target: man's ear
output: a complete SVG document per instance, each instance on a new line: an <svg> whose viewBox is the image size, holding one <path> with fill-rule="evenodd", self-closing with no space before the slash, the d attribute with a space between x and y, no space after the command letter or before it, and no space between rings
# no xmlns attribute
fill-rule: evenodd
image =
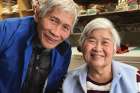
<svg viewBox="0 0 140 93"><path fill-rule="evenodd" d="M82 52L82 48L80 44L79 46L78 44L77 49L79 52Z"/></svg>
<svg viewBox="0 0 140 93"><path fill-rule="evenodd" d="M35 0L33 4L34 17L35 21L38 22L40 18L39 14L40 12L40 7L39 9L40 5L38 0Z"/></svg>

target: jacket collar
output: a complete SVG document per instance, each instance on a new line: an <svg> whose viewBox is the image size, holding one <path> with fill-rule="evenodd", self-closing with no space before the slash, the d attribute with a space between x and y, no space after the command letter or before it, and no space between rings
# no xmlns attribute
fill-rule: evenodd
<svg viewBox="0 0 140 93"><path fill-rule="evenodd" d="M113 60L112 63L113 75L113 79L110 93L136 93L137 89L136 77L136 73L138 69L134 67L130 66L126 64L122 64L124 63L118 62ZM87 93L86 83L87 71L87 64L85 64L83 65L77 69L76 68L76 73L75 71L74 75L77 79L81 86L84 92L85 93ZM132 86L133 84L133 88Z"/></svg>

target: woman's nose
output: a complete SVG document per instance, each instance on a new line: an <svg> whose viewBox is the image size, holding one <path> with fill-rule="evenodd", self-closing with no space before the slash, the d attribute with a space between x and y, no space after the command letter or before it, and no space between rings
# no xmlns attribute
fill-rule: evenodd
<svg viewBox="0 0 140 93"><path fill-rule="evenodd" d="M95 50L98 52L102 51L102 45L99 43L97 43L95 47Z"/></svg>

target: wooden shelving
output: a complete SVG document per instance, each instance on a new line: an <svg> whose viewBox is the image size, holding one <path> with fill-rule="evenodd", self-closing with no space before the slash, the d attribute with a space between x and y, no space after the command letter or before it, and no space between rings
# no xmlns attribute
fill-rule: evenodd
<svg viewBox="0 0 140 93"><path fill-rule="evenodd" d="M92 14L94 15L90 14L92 15L83 15L79 16L79 21L82 20L90 21L91 19L99 17L104 17L108 18L112 21L116 23L122 24L127 23L139 23L140 21L140 17L139 19L140 15L140 10L133 10L129 11L119 11L109 12L105 12L97 14Z"/></svg>
<svg viewBox="0 0 140 93"><path fill-rule="evenodd" d="M83 15L79 16L79 19L74 29L74 34L71 35L70 40L72 42L72 46L77 46L78 40L80 36L81 35L76 33L81 33L83 30L85 26L89 21L94 19L98 17L103 17L107 18L111 20L115 26L121 37L121 39L122 43L127 44L129 44L129 46L140 46L140 39L139 41L140 37L140 10L134 10L130 11L124 11L108 12L100 13L100 14Z"/></svg>
<svg viewBox="0 0 140 93"><path fill-rule="evenodd" d="M119 1L117 0L74 0L76 3L81 4L87 4L94 3L99 4L108 3L112 2L110 3L117 3Z"/></svg>
<svg viewBox="0 0 140 93"><path fill-rule="evenodd" d="M1 14L1 18L4 19L14 17L20 17L20 14L18 12L14 12L12 13L5 13Z"/></svg>
<svg viewBox="0 0 140 93"><path fill-rule="evenodd" d="M9 11L11 12L3 12L4 7L3 6L2 4L4 3L1 1L0 2L0 18L1 20L4 19L12 17L19 17L33 15L33 9L32 11L31 1L29 0L17 0L16 6L17 5L18 6L17 9L17 11L14 11L14 12L10 10ZM10 6L10 4L9 4L8 8L9 6L11 10L12 5Z"/></svg>

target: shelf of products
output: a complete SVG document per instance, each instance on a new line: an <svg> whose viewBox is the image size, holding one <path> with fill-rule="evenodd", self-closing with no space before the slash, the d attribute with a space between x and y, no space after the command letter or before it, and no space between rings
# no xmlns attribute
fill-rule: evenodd
<svg viewBox="0 0 140 93"><path fill-rule="evenodd" d="M119 1L117 0L73 0L77 3L86 4L84 3L88 4L93 3L97 3L101 4L102 3L111 3L109 2L113 3L117 3Z"/></svg>
<svg viewBox="0 0 140 93"><path fill-rule="evenodd" d="M140 9L140 0L75 0L75 1L80 7L80 12L83 16L83 14L86 15L95 14L99 14L103 12L108 12L106 13L110 12L125 11L137 10Z"/></svg>
<svg viewBox="0 0 140 93"><path fill-rule="evenodd" d="M76 3L80 6L80 10L81 14L80 17L100 16L116 15L116 14L118 15L126 13L132 13L139 12L140 6L139 8L140 4L140 0L131 0L131 3L129 3L130 0L125 4L128 5L128 7L124 7L127 8L129 9L126 9L121 9L121 8L124 4L125 3L121 3L121 1L127 1L125 0L75 0ZM29 0L7 0L9 1L4 0L2 1L0 1L0 11L1 19L4 19L10 17L17 17L24 16L33 15L32 7L31 5L31 1ZM116 10L116 8L118 5L120 9L118 10ZM136 3L132 3L136 1L137 1ZM130 5L131 6L130 9L129 8Z"/></svg>
<svg viewBox="0 0 140 93"><path fill-rule="evenodd" d="M109 19L113 22L121 37L123 45L124 44L128 44L130 46L140 46L140 41L136 39L140 39L139 35L140 33L140 6L139 8L140 3L133 0L130 0L135 2L131 2L132 4L131 6L130 2L126 2L128 0L118 0L118 3L114 2L116 3L109 2L103 3L99 3L95 4L95 2L93 3L87 3L86 1L86 4L82 3L80 3L80 7L82 11L80 17L79 15L78 19L79 17L78 22L75 27L74 30L74 34L71 35L70 40L72 42L72 46L77 46L78 40L79 36L80 38L80 33L84 30L83 29L88 22L93 19L99 17L104 17ZM121 6L123 5L127 5L125 7ZM124 2L126 3L122 2L122 1L126 1ZM140 0L136 0L138 1ZM132 7L133 5L133 9ZM79 34L77 34L78 32ZM74 44L73 42L74 40Z"/></svg>
<svg viewBox="0 0 140 93"><path fill-rule="evenodd" d="M93 16L101 16L99 15L103 16L116 15L116 14L119 15L126 15L131 14L129 15L139 14L140 13L140 9L135 9L137 10L125 11L118 11L106 12L102 12L95 14L84 14L79 16L79 17L83 17L86 16L84 17Z"/></svg>
<svg viewBox="0 0 140 93"><path fill-rule="evenodd" d="M79 16L79 21L82 22L80 21L86 20L86 22L82 24L84 24L84 25L89 21L94 18L100 17L104 17L108 18L116 24L116 25L121 24L126 24L130 23L128 24L136 23L140 23L140 19L139 18L140 14L140 10L134 10L130 11L121 11L109 12L105 12L96 14L84 15Z"/></svg>
<svg viewBox="0 0 140 93"><path fill-rule="evenodd" d="M0 3L0 19L5 19L11 17L20 17L24 16L33 15L33 12L31 4L31 0L1 0Z"/></svg>

